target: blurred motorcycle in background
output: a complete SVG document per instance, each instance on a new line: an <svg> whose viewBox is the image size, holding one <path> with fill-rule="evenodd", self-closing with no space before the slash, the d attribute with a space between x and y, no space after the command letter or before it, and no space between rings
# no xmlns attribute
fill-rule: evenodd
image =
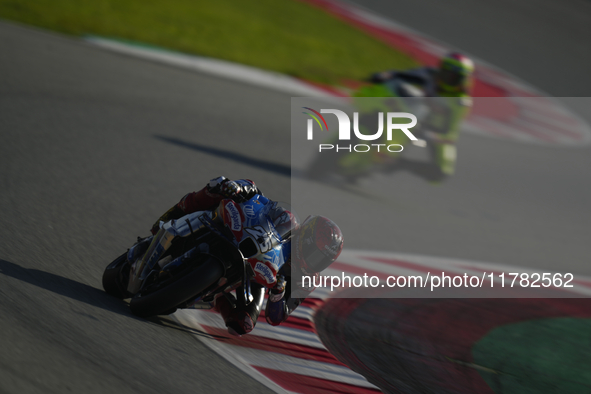
<svg viewBox="0 0 591 394"><path fill-rule="evenodd" d="M430 120L436 117L445 119L448 115L447 101L457 99L446 97L427 97L424 90L402 78L395 77L381 83L361 87L353 95L353 106L359 113L358 128L362 134L374 134L379 128L379 112L406 112L417 116L417 125L411 129L417 140L410 140L403 133L392 134L392 139L386 141L385 137L375 142L383 142L383 147L362 152L352 149L328 150L317 153L306 173L309 178L319 180L334 175L344 178L350 183L356 183L359 179L370 176L375 173L391 174L406 169L434 183L454 174L457 155L455 141L445 137L446 130L432 126ZM352 133L351 145L366 143ZM334 134L326 144L338 145L338 135ZM386 146L398 146L391 149Z"/></svg>

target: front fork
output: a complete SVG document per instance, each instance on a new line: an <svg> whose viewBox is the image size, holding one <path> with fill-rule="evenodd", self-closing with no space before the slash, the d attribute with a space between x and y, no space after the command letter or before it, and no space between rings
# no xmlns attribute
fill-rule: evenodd
<svg viewBox="0 0 591 394"><path fill-rule="evenodd" d="M127 290L132 294L136 294L141 288L144 281L155 265L161 258L161 257L171 245L174 238L178 236L182 237L186 237L201 229L204 226L198 217L204 212L195 212L195 213L187 215L177 220L173 220L162 224L159 230L154 237L142 259L138 260L134 263L130 260L132 265Z"/></svg>
<svg viewBox="0 0 591 394"><path fill-rule="evenodd" d="M152 240L146 252L141 259L132 264L129 279L127 290L130 294L135 294L140 290L141 286L147 275L155 263L159 260L161 255L169 248L174 238L174 234L172 234L163 227L161 227Z"/></svg>

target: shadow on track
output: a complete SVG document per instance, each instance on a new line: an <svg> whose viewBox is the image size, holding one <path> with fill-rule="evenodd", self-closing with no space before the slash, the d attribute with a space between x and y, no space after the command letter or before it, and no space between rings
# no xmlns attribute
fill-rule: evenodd
<svg viewBox="0 0 591 394"><path fill-rule="evenodd" d="M178 138L156 135L154 137L163 141L201 152L213 155L254 167L272 172L284 176L291 176L291 166L280 164L251 157L238 153L227 150L216 148L187 141Z"/></svg>
<svg viewBox="0 0 591 394"><path fill-rule="evenodd" d="M118 314L141 321L148 322L166 328L170 328L209 338L217 338L218 336L209 334L203 331L190 327L185 326L175 321L171 320L166 316L157 316L145 319L134 316L129 311L127 303L110 296L103 291L82 283L51 273L34 269L24 268L18 265L2 259L0 259L0 274L7 276L69 298Z"/></svg>
<svg viewBox="0 0 591 394"><path fill-rule="evenodd" d="M213 155L275 173L279 175L295 178L304 179L333 187L341 191L347 192L377 202L388 204L391 202L388 198L370 193L359 187L351 185L346 182L328 182L325 180L315 180L307 177L304 171L295 169L292 174L291 166L276 163L246 156L242 154L222 149L207 146L183 140L178 138L159 135L154 135L154 138L186 148Z"/></svg>
<svg viewBox="0 0 591 394"><path fill-rule="evenodd" d="M108 295L103 291L82 283L51 273L34 269L24 268L18 265L2 259L0 259L0 273L2 274L55 293L108 311L135 318L128 311L125 304Z"/></svg>
<svg viewBox="0 0 591 394"><path fill-rule="evenodd" d="M210 334L204 331L196 329L196 328L184 325L168 316L157 316L155 317L148 318L149 321L153 323L164 327L173 329L192 334L211 339L225 339L226 337L220 335Z"/></svg>

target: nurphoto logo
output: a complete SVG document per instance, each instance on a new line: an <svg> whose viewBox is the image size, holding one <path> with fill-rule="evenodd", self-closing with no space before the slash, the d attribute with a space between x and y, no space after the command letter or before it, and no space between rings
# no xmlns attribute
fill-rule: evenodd
<svg viewBox="0 0 591 394"><path fill-rule="evenodd" d="M322 114L332 114L337 117L338 125L338 137L339 141L351 141L351 122L349 117L345 112L335 109L321 109L320 112L308 107L302 107L312 112L302 112L312 117L307 122L307 140L314 140L314 120L318 124L321 130L328 130L328 126L326 121ZM411 140L415 141L418 139L408 130L417 124L417 120L416 116L410 113L402 112L389 112L385 114L387 119L386 128L386 140L391 141L394 130L401 131ZM402 144L368 144L346 145L343 146L323 143L319 145L319 151L336 149L336 151L342 150L360 152L368 152L374 147L379 152L381 147L385 147L390 152L399 152L403 150ZM359 131L359 112L353 112L353 131L357 139L365 141L375 141L383 137L384 127L384 112L377 113L378 119L378 130L373 134L364 134ZM405 118L411 121L407 123L395 123L394 119L400 120L401 118Z"/></svg>

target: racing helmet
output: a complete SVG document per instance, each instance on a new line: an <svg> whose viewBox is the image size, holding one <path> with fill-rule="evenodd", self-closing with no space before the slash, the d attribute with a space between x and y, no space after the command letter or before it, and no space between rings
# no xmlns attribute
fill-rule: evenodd
<svg viewBox="0 0 591 394"><path fill-rule="evenodd" d="M336 260L342 251L343 245L343 236L339 227L331 220L322 216L310 216L305 220L296 233L292 242L292 253L294 253L296 260L302 265L302 269L308 273L313 273L320 272L326 268Z"/></svg>
<svg viewBox="0 0 591 394"><path fill-rule="evenodd" d="M448 93L467 93L471 85L471 77L474 70L474 64L471 59L459 53L455 52L443 57L440 62L436 80L437 87L438 91Z"/></svg>

